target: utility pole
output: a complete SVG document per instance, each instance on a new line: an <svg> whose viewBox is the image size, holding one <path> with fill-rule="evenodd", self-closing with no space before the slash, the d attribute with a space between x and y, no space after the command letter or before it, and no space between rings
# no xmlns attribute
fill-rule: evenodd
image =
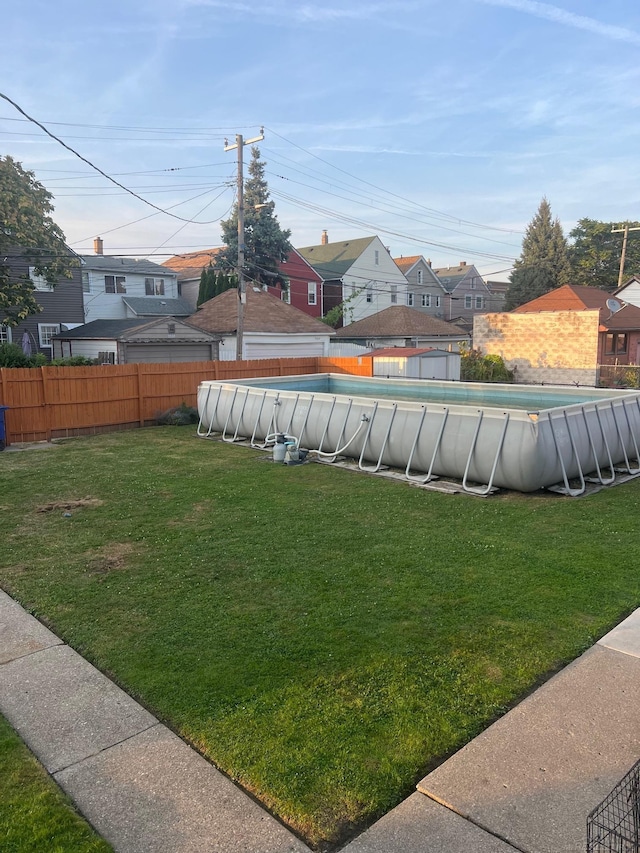
<svg viewBox="0 0 640 853"><path fill-rule="evenodd" d="M623 278L628 235L630 231L640 231L640 226L631 228L627 222L623 228L613 229L611 233L623 233L623 241L618 280L618 288L622 287Z"/></svg>
<svg viewBox="0 0 640 853"><path fill-rule="evenodd" d="M245 236L244 217L244 191L243 168L243 147L264 140L264 131L262 127L260 135L246 141L241 134L236 134L236 143L229 145L225 139L224 151L226 152L237 148L238 153L237 162L237 188L238 222L237 283L238 306L237 335L236 360L242 360L243 352L244 308L246 301L246 293L244 275Z"/></svg>

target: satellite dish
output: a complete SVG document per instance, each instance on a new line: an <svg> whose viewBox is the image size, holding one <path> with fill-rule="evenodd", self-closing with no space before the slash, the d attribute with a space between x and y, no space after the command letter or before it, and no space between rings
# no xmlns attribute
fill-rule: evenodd
<svg viewBox="0 0 640 853"><path fill-rule="evenodd" d="M613 314L621 310L622 306L621 302L614 298L609 298L606 302L607 306L611 312Z"/></svg>

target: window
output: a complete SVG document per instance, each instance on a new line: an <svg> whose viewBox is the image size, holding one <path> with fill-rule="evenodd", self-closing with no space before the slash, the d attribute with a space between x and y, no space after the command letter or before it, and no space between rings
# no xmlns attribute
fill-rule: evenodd
<svg viewBox="0 0 640 853"><path fill-rule="evenodd" d="M412 292L407 292L406 299L406 303L408 307L413 307L414 305L414 293Z"/></svg>
<svg viewBox="0 0 640 853"><path fill-rule="evenodd" d="M284 303L290 304L291 301L290 288L289 289L281 291L281 301L286 302Z"/></svg>
<svg viewBox="0 0 640 853"><path fill-rule="evenodd" d="M90 293L90 282L89 273L86 271L82 271L82 288L84 293Z"/></svg>
<svg viewBox="0 0 640 853"><path fill-rule="evenodd" d="M126 293L126 276L105 275L105 293Z"/></svg>
<svg viewBox="0 0 640 853"><path fill-rule="evenodd" d="M472 307L472 297L470 294L466 294L468 295L465 295L465 309L471 309Z"/></svg>
<svg viewBox="0 0 640 853"><path fill-rule="evenodd" d="M475 299L475 308L478 309L482 309L484 306L484 300L482 296L476 296Z"/></svg>
<svg viewBox="0 0 640 853"><path fill-rule="evenodd" d="M308 305L317 305L317 286L315 282L308 282Z"/></svg>
<svg viewBox="0 0 640 853"><path fill-rule="evenodd" d="M164 296L165 292L164 279L145 278L145 295L150 296Z"/></svg>
<svg viewBox="0 0 640 853"><path fill-rule="evenodd" d="M373 301L373 294L372 287L371 285L367 285L366 290L366 302L368 303L372 303Z"/></svg>
<svg viewBox="0 0 640 853"><path fill-rule="evenodd" d="M379 265L379 250L374 250L374 262L376 266Z"/></svg>
<svg viewBox="0 0 640 853"><path fill-rule="evenodd" d="M35 273L35 267L31 266L29 268L29 277L33 284L36 291L43 291L48 292L53 290L53 285L48 283L45 276L37 275Z"/></svg>
<svg viewBox="0 0 640 853"><path fill-rule="evenodd" d="M52 338L60 332L60 324L38 324L39 342L41 347L45 347L52 348L53 345Z"/></svg>
<svg viewBox="0 0 640 853"><path fill-rule="evenodd" d="M605 353L608 355L614 355L625 354L627 351L627 333L610 333L606 335L605 348Z"/></svg>
<svg viewBox="0 0 640 853"><path fill-rule="evenodd" d="M390 298L391 304L397 304L397 285L390 285Z"/></svg>
<svg viewBox="0 0 640 853"><path fill-rule="evenodd" d="M423 293L421 299L421 301L422 307L427 308L431 307L431 296L432 295Z"/></svg>
<svg viewBox="0 0 640 853"><path fill-rule="evenodd" d="M441 299L440 295L437 295L435 298L435 306L436 308L440 308L441 306Z"/></svg>
<svg viewBox="0 0 640 853"><path fill-rule="evenodd" d="M417 283L419 284L423 284L423 271L424 270L420 269L417 272Z"/></svg>
<svg viewBox="0 0 640 853"><path fill-rule="evenodd" d="M12 338L11 335L11 328L7 326L0 324L0 344L5 343L11 343Z"/></svg>
<svg viewBox="0 0 640 853"><path fill-rule="evenodd" d="M176 324L174 323L168 323L168 336L175 336L176 332Z"/></svg>

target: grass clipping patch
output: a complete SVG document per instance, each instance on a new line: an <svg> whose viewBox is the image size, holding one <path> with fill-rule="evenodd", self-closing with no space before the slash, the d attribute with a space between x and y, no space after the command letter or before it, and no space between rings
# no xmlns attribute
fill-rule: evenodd
<svg viewBox="0 0 640 853"><path fill-rule="evenodd" d="M45 513L59 510L63 510L67 511L75 509L90 507L95 507L103 505L103 501L96 498L83 498L81 499L52 502L36 507L36 512L41 513Z"/></svg>

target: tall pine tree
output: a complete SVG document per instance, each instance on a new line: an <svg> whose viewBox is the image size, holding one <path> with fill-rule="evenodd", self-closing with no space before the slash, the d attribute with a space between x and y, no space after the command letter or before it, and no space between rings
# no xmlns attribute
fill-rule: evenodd
<svg viewBox="0 0 640 853"><path fill-rule="evenodd" d="M527 227L523 241L521 256L515 263L513 272L510 277L510 286L507 293L505 306L506 310L510 310L568 282L570 277L567 243L559 219L552 220L551 208L547 199L543 198L537 212Z"/></svg>
<svg viewBox="0 0 640 853"><path fill-rule="evenodd" d="M267 183L264 175L265 163L261 160L259 148L255 146L251 150L251 160L248 167L249 177L244 186L245 232L245 254L244 275L249 280L263 285L286 284L279 271L279 263L287 259L290 249L289 239L291 231L282 229L274 212L276 203L271 201ZM235 270L237 266L238 238L238 207L236 203L228 220L222 221L222 240L226 247L219 255L219 265L228 270Z"/></svg>

